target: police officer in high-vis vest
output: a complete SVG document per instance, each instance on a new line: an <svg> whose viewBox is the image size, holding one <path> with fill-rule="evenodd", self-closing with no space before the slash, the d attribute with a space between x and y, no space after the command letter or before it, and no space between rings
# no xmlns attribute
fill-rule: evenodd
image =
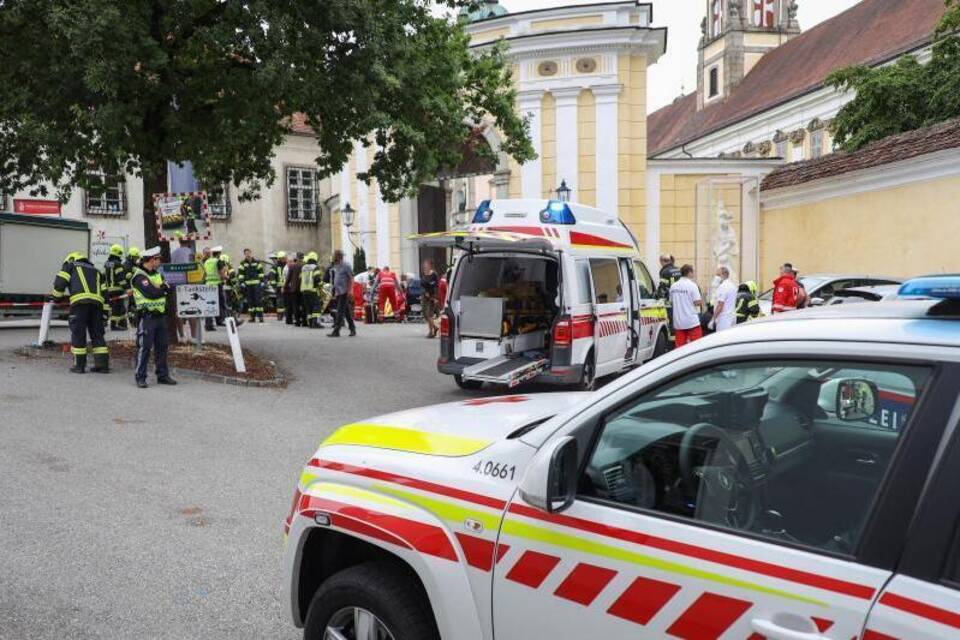
<svg viewBox="0 0 960 640"><path fill-rule="evenodd" d="M287 260L285 251L278 251L270 272L270 282L274 289L276 294L276 311L278 320L283 320L286 312L285 297L282 291L285 278L285 269Z"/></svg>
<svg viewBox="0 0 960 640"><path fill-rule="evenodd" d="M105 291L110 312L109 324L111 330L127 330L127 313L125 295L128 286L126 270L123 263L124 257L123 247L118 244L113 244L110 249L108 258L104 266L104 273L106 282Z"/></svg>
<svg viewBox="0 0 960 640"><path fill-rule="evenodd" d="M224 271L225 265L221 258L223 249L220 245L212 249L212 255L204 261L203 266L205 274L205 284L209 286L216 286L218 289L219 307L219 314L216 320L216 326L223 326L225 317L226 303L223 287ZM207 317L205 324L205 328L210 331L215 331L214 319Z"/></svg>
<svg viewBox="0 0 960 640"><path fill-rule="evenodd" d="M69 297L70 309L69 324L74 365L69 371L80 374L86 373L87 357L87 337L88 333L93 348L94 364L90 371L98 373L109 373L109 353L105 340L104 316L106 309L101 274L83 252L75 252L68 255L55 279L52 295L55 301Z"/></svg>
<svg viewBox="0 0 960 640"><path fill-rule="evenodd" d="M147 388L147 369L151 351L155 353L157 382L163 385L174 385L178 384L170 377L167 360L168 342L166 311L167 295L170 289L159 270L161 259L159 246L142 252L141 267L136 270L132 279L133 293L138 315L137 334L137 353L135 377L138 388Z"/></svg>

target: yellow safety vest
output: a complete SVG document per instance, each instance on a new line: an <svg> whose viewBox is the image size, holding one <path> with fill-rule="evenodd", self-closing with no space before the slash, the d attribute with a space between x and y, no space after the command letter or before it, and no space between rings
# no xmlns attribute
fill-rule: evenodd
<svg viewBox="0 0 960 640"><path fill-rule="evenodd" d="M218 285L222 283L219 267L218 268L219 258L211 257L204 262L205 280L205 284L210 285Z"/></svg>
<svg viewBox="0 0 960 640"><path fill-rule="evenodd" d="M134 300L136 305L137 310L155 314L165 314L166 310L166 295L159 298L150 298L146 296L137 288L133 287ZM155 287L160 288L163 284L163 278L160 272L148 273L140 268L135 272L134 277L141 275L146 276Z"/></svg>

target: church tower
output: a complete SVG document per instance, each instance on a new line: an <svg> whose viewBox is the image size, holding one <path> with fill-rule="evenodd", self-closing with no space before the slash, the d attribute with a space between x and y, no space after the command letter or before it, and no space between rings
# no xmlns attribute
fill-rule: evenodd
<svg viewBox="0 0 960 640"><path fill-rule="evenodd" d="M702 35L699 47L698 82L698 110L708 108L728 96L765 53L783 44L801 32L797 17L797 0L705 0L707 12L701 25Z"/></svg>

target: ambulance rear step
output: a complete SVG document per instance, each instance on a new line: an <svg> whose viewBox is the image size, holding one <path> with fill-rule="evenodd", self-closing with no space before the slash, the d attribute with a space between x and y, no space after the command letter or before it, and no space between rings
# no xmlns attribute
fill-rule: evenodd
<svg viewBox="0 0 960 640"><path fill-rule="evenodd" d="M512 388L539 375L547 366L549 362L548 358L540 356L536 357L520 356L513 357L504 355L465 368L462 373L463 379L505 385Z"/></svg>

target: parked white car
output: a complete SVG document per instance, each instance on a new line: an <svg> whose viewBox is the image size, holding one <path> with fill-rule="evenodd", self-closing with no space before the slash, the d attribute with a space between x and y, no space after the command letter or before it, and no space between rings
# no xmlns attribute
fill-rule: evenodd
<svg viewBox="0 0 960 640"><path fill-rule="evenodd" d="M924 281L910 291L954 298L833 307L748 323L674 351L591 394L516 395L474 399L388 415L343 427L323 442L300 477L286 525L286 596L294 624L305 629L305 639L528 640L533 638L851 640L954 640L960 636L960 502L955 497L960 478L960 278L951 283Z"/></svg>

